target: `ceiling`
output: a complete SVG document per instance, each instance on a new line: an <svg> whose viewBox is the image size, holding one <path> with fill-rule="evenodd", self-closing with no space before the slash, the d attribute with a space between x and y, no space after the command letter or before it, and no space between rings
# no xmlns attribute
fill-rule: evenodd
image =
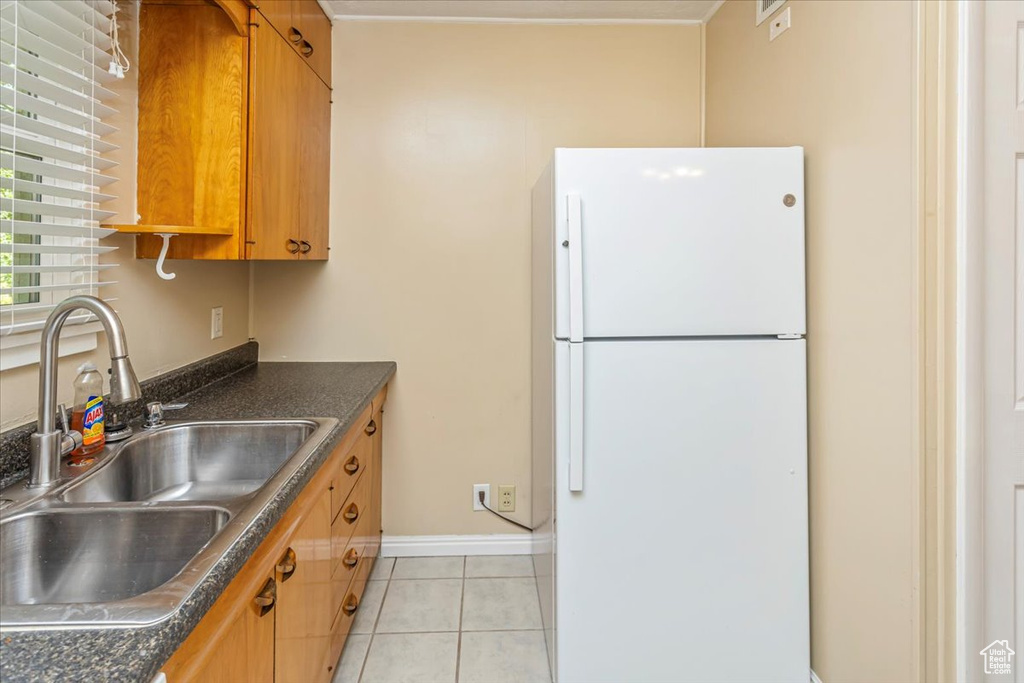
<svg viewBox="0 0 1024 683"><path fill-rule="evenodd" d="M321 2L331 7L336 17L347 18L372 17L396 17L426 19L461 19L510 20L515 19L569 21L577 20L588 21L703 21L722 3L718 0L326 0Z"/></svg>

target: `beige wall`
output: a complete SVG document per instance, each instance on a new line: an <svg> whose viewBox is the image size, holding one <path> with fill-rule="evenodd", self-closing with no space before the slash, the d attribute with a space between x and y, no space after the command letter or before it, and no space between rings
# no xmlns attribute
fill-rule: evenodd
<svg viewBox="0 0 1024 683"><path fill-rule="evenodd" d="M950 550L935 549L936 487L949 486L948 480L935 480L936 457L951 419L937 395L951 396L950 355L938 342L951 329L952 311L942 309L951 281L949 252L937 247L940 227L936 145L942 135L933 116L939 100L933 89L936 55L926 51L919 5L909 1L789 2L793 29L769 43L767 23L755 28L753 2L728 1L706 26L706 141L709 146L804 145L806 153L810 446L812 666L824 682L941 680L936 662L952 655L937 653L937 591L922 580Z"/></svg>
<svg viewBox="0 0 1024 683"><path fill-rule="evenodd" d="M518 485L517 517L529 519L530 443L529 329L530 189L555 146L695 146L699 143L700 29L696 26L591 26L338 22L334 29L334 90L330 261L323 265L258 263L254 312L262 360L397 360L399 369L388 400L384 481L384 525L388 535L506 533L516 529L470 508L473 483Z"/></svg>

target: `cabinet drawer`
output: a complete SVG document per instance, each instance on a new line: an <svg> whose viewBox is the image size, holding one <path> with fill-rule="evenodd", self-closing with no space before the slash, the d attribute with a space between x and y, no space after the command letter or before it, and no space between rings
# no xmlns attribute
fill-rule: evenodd
<svg viewBox="0 0 1024 683"><path fill-rule="evenodd" d="M355 531L344 545L339 544L333 545L332 549L341 547L337 554L338 560L334 567L331 580L332 594L332 614L336 613L356 576L360 574L364 565L372 560L376 551L376 546L369 542L367 531L371 525L372 518L368 515L359 521Z"/></svg>
<svg viewBox="0 0 1024 683"><path fill-rule="evenodd" d="M332 508L331 515L333 520L337 518L340 511L354 489L358 481L366 470L371 469L372 459L370 439L366 434L360 434L359 438L349 451L342 457L332 478L331 504Z"/></svg>
<svg viewBox="0 0 1024 683"><path fill-rule="evenodd" d="M373 478L366 473L358 481L354 489L349 497L340 508L340 512L334 520L331 527L331 540L332 572L336 570L351 540L356 539L357 528L364 537L371 531L371 490ZM358 551L362 554L362 548Z"/></svg>
<svg viewBox="0 0 1024 683"><path fill-rule="evenodd" d="M373 565L372 558L361 558L358 564L354 578L343 595L342 601L338 608L331 630L332 635L328 658L330 667L338 660L359 608L359 602L362 597ZM350 610L353 605L355 610Z"/></svg>

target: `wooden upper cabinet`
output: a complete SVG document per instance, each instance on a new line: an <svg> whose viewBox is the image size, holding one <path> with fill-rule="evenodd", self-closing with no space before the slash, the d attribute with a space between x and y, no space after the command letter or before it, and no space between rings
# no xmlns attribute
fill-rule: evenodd
<svg viewBox="0 0 1024 683"><path fill-rule="evenodd" d="M244 229L248 47L225 12L215 5L188 6L145 3L140 7L139 88L138 224L158 231L209 236L172 241L169 258L201 258L236 259L241 257L239 245ZM161 246L161 238L143 235L139 239L139 256L155 257Z"/></svg>
<svg viewBox="0 0 1024 683"><path fill-rule="evenodd" d="M328 245L330 150L330 90L271 27L256 21L250 36L253 77L251 89L251 194L247 257L253 259L290 259L323 260L328 258Z"/></svg>
<svg viewBox="0 0 1024 683"><path fill-rule="evenodd" d="M325 85L308 69L304 69L298 115L299 125L299 152L297 173L302 179L298 197L299 232L301 245L300 258L307 260L324 260L328 259L329 230L331 90Z"/></svg>
<svg viewBox="0 0 1024 683"><path fill-rule="evenodd" d="M280 35L286 39L293 49L305 59L313 70L327 86L331 85L331 22L316 0L258 0L256 7Z"/></svg>
<svg viewBox="0 0 1024 683"><path fill-rule="evenodd" d="M242 0L215 0L216 4L184 0L144 0L140 11L138 225L113 226L123 231L140 233L136 249L139 258L157 258L162 243L156 232L175 233L168 256L173 259L264 259L311 260L328 258L330 146L330 23L315 0L261 0L257 9L249 9ZM301 51L307 35L313 50Z"/></svg>
<svg viewBox="0 0 1024 683"><path fill-rule="evenodd" d="M300 249L298 202L303 181L299 173L303 71L309 71L274 29L257 20L251 29L250 40L253 75L251 85L251 148L250 215L247 239L247 257L253 259L297 259Z"/></svg>
<svg viewBox="0 0 1024 683"><path fill-rule="evenodd" d="M294 12L295 0L259 0L253 4L263 16L281 35L287 37L291 29L294 25Z"/></svg>
<svg viewBox="0 0 1024 683"><path fill-rule="evenodd" d="M301 39L295 43L296 47L316 73L329 88L331 84L331 48L332 34L331 21L324 13L317 0L293 0L293 21L301 35Z"/></svg>

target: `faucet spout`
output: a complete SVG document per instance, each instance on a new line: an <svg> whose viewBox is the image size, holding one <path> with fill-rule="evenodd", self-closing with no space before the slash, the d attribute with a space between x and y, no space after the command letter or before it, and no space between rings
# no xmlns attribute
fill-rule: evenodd
<svg viewBox="0 0 1024 683"><path fill-rule="evenodd" d="M94 296L72 296L61 302L50 314L42 331L40 365L40 377L37 431L30 438L30 469L29 486L46 486L56 481L59 474L60 457L74 448L74 439L56 429L57 367L59 336L64 324L73 311L84 309L96 315L106 334L111 361L111 403L118 404L142 398L141 388L130 362L123 325L116 313L107 303Z"/></svg>

